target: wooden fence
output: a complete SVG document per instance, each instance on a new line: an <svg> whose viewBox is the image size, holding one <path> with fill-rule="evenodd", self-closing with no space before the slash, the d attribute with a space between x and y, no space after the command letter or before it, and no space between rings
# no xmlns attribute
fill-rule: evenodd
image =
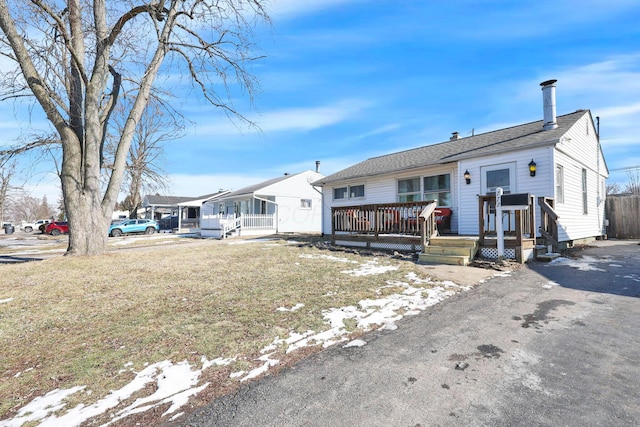
<svg viewBox="0 0 640 427"><path fill-rule="evenodd" d="M623 239L635 239L640 238L640 195L608 195L605 203L606 217L609 222L607 229L607 233L608 237Z"/></svg>

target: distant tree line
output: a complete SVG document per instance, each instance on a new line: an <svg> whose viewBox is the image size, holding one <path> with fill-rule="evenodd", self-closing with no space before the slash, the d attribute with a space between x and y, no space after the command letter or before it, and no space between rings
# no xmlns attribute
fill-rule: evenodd
<svg viewBox="0 0 640 427"><path fill-rule="evenodd" d="M606 189L607 195L618 194L623 194L640 195L640 170L636 169L636 170L627 172L628 180L624 187L620 186L619 184L615 183L608 184Z"/></svg>

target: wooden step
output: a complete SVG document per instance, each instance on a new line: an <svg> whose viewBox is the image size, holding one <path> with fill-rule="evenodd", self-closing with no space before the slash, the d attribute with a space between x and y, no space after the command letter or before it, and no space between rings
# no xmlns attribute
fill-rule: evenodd
<svg viewBox="0 0 640 427"><path fill-rule="evenodd" d="M476 251L476 247L455 246L433 245L429 245L425 247L424 253L435 255L465 255L471 258L475 256Z"/></svg>
<svg viewBox="0 0 640 427"><path fill-rule="evenodd" d="M456 238L448 237L435 237L430 239L430 245L435 246L441 246L448 247L452 246L459 247L478 247L478 237L454 237Z"/></svg>
<svg viewBox="0 0 640 427"><path fill-rule="evenodd" d="M427 254L423 253L419 255L419 262L426 263L432 263L452 265L458 265L465 266L469 264L469 257L465 255L445 255Z"/></svg>

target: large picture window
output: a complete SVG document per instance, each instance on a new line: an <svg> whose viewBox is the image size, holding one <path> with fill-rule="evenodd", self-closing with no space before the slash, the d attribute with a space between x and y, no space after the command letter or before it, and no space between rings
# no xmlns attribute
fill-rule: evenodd
<svg viewBox="0 0 640 427"><path fill-rule="evenodd" d="M404 202L437 200L438 206L451 206L451 179L449 173L432 176L428 176L421 178L417 177L400 180L397 181L398 189L398 202Z"/></svg>
<svg viewBox="0 0 640 427"><path fill-rule="evenodd" d="M406 202L417 201L421 200L421 195L420 178L416 177L417 178L411 178L398 181L398 202Z"/></svg>
<svg viewBox="0 0 640 427"><path fill-rule="evenodd" d="M433 200L437 200L437 206L450 206L451 191L450 188L450 174L443 174L424 178L424 201Z"/></svg>

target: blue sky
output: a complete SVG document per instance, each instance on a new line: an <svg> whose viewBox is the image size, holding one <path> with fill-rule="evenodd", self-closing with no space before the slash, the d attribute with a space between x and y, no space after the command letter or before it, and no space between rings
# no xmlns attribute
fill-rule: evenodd
<svg viewBox="0 0 640 427"><path fill-rule="evenodd" d="M176 105L192 122L185 137L164 147L171 195L196 196L224 189L236 189L273 177L315 168L315 160L321 160L321 173L329 174L370 157L447 140L453 131L468 135L542 119L542 97L539 82L557 78L557 110L559 115L586 108L601 119L601 141L609 169L640 165L640 4L637 0L527 1L500 0L435 2L399 0L272 0L270 5L273 27L258 30L258 43L265 58L251 68L262 84L252 108L240 94L235 100L237 109L260 126L260 133L228 120L224 115L199 100L191 90ZM32 176L29 188L35 197L45 193L50 200L58 198L47 174ZM627 182L626 172L612 172L610 181Z"/></svg>

